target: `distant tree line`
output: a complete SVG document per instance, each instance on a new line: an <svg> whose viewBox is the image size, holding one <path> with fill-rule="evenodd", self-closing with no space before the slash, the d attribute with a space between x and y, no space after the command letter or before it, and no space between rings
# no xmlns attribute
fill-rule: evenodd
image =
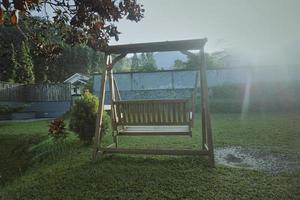
<svg viewBox="0 0 300 200"><path fill-rule="evenodd" d="M153 53L142 53L140 54L135 54L134 53L132 57L126 57L124 58L115 65L114 70L118 72L143 72L152 71L163 70L163 68L159 68L156 63ZM198 53L194 53L196 54L192 54L188 55L186 60L185 61L181 60L175 60L173 65L172 68L175 69L198 69L201 64L201 60L200 56L202 56ZM206 63L208 68L220 68L224 67L224 57L226 56L225 52L215 52L210 54L206 53L205 54Z"/></svg>
<svg viewBox="0 0 300 200"><path fill-rule="evenodd" d="M144 53L138 54L134 53L132 57L126 57L121 60L114 66L114 70L117 72L140 72L153 71L157 71L158 69L158 67L154 58L153 53Z"/></svg>
<svg viewBox="0 0 300 200"><path fill-rule="evenodd" d="M187 60L185 61L179 60L175 60L173 67L173 68L178 69L195 69L200 67L201 63L201 54L199 53L194 53L196 54L191 54L187 56ZM214 52L216 53L208 54L210 53L205 53L205 56L207 68L219 68L224 67L224 62L225 52Z"/></svg>

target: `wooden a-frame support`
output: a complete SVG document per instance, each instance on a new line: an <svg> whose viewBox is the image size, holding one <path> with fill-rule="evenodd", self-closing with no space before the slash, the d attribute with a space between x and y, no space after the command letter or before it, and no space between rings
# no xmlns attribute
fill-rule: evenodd
<svg viewBox="0 0 300 200"><path fill-rule="evenodd" d="M98 152L105 153L137 154L160 155L194 155L198 156L203 155L208 157L210 165L214 167L215 166L214 157L213 143L211 123L208 102L208 90L206 72L206 64L204 50L204 46L206 42L206 39L197 40L181 41L158 43L150 43L130 45L126 46L127 45L112 46L111 50L107 52L105 57L107 61L105 70L102 76L100 91L98 112L97 117L95 134L92 155L92 159L96 160ZM202 149L197 150L185 149L181 150L175 149L138 149L118 148L118 138L115 132L112 133L113 143L106 147L101 147L101 141L103 137L101 130L104 109L105 89L106 82L108 77L110 90L111 102L111 107L116 98L120 101L120 95L115 81L113 77L112 69L114 64L121 59L126 56L127 53L146 52L178 50L187 55L193 54L187 50L193 50L195 49L200 49L201 59L200 71L201 107L202 141ZM116 114L112 106L111 109L112 126L115 126ZM118 53L121 54L112 61L111 53ZM200 48L194 45L200 42L203 43ZM188 48L183 45L184 42L189 43ZM142 48L144 44L146 47Z"/></svg>

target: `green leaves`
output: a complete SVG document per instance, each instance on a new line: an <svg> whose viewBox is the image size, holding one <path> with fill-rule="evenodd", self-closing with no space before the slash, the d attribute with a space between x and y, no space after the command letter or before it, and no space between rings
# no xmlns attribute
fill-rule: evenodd
<svg viewBox="0 0 300 200"><path fill-rule="evenodd" d="M56 25L57 32L66 43L73 45L86 43L91 47L95 49L100 50L106 47L108 42L112 37L118 40L120 33L117 28L113 23L118 21L124 18L129 20L139 22L143 17L144 9L142 9L142 5L138 4L136 0L121 0L116 2L115 0L106 0L100 1L96 0L82 1L74 1L46 0L42 2L36 0L3 0L2 4L6 11L11 16L10 21L12 25L17 25L19 20L18 14L19 10L23 15L30 15L31 12L39 12L43 11L42 15L49 19L49 15L46 13L53 13L52 21L52 25ZM0 25L4 23L3 12L1 9L0 16ZM45 9L40 9L42 5Z"/></svg>
<svg viewBox="0 0 300 200"><path fill-rule="evenodd" d="M70 129L79 135L79 137L82 141L86 143L90 143L91 142L95 132L96 121L97 111L99 103L98 98L90 93L89 92L85 92L85 94L81 98L76 101L74 106L72 107L71 114L70 125ZM103 120L103 125L102 129L103 133L107 133L111 131L110 119L108 115L104 113Z"/></svg>
<svg viewBox="0 0 300 200"><path fill-rule="evenodd" d="M151 71L156 71L158 70L155 59L154 60L153 53L143 53L140 55L134 54L134 56L132 58L132 71L142 71L146 72Z"/></svg>
<svg viewBox="0 0 300 200"><path fill-rule="evenodd" d="M9 0L3 0L2 2L2 6L3 5L5 9L8 9L10 5Z"/></svg>
<svg viewBox="0 0 300 200"><path fill-rule="evenodd" d="M1 8L0 6L0 24L1 26L4 22L4 12Z"/></svg>
<svg viewBox="0 0 300 200"><path fill-rule="evenodd" d="M20 83L30 84L35 82L35 78L33 70L34 70L34 67L31 55L30 56L30 51L28 42L27 41L23 41L21 45L21 50L18 61L19 64L17 65L18 67L16 69L16 78L15 82Z"/></svg>

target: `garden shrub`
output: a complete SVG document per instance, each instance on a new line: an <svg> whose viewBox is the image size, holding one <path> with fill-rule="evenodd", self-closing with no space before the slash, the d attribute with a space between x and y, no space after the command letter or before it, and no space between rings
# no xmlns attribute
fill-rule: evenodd
<svg viewBox="0 0 300 200"><path fill-rule="evenodd" d="M81 98L75 101L75 105L72 108L71 112L70 125L70 129L76 133L77 133L80 139L81 140L86 143L91 143L95 132L96 123L97 111L99 103L98 98L87 91L84 94ZM103 134L105 134L111 131L111 124L110 119L106 112L104 112L102 130L101 130Z"/></svg>
<svg viewBox="0 0 300 200"><path fill-rule="evenodd" d="M23 111L26 107L25 105L17 107L11 107L7 105L0 105L0 114L11 114L17 112Z"/></svg>
<svg viewBox="0 0 300 200"><path fill-rule="evenodd" d="M54 120L50 122L49 127L48 133L49 137L45 140L44 140L37 144L32 146L30 149L30 151L33 156L32 161L37 162L41 162L45 160L54 160L65 154L70 153L71 148L71 144L67 141L67 137L69 133L66 129L66 125L63 119L54 119Z"/></svg>
<svg viewBox="0 0 300 200"><path fill-rule="evenodd" d="M52 121L51 120L49 127L49 135L56 140L59 139L65 139L67 136L68 132L66 130L64 121L61 119L56 119Z"/></svg>

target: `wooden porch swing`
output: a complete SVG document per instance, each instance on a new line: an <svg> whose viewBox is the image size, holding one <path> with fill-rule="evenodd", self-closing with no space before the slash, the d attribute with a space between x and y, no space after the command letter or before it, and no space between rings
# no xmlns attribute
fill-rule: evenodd
<svg viewBox="0 0 300 200"><path fill-rule="evenodd" d="M134 44L110 46L104 50L107 61L107 66L102 78L101 83L99 100L100 100L98 111L92 157L94 161L98 153L107 154L105 153L138 154L161 155L201 155L208 156L211 165L214 166L214 160L212 134L208 104L208 94L206 74L206 65L204 53L204 49L207 39L197 39L193 40L187 40ZM188 50L200 50L201 56L201 65L199 69L200 73L201 97L202 127L202 149L140 149L118 148L118 136L147 136L151 135L155 136L184 135L192 136L192 130L195 114L195 108L194 110L196 92L198 83L198 73L196 73L195 84L195 88L191 98L181 99L162 99L140 100L122 100L120 94L116 81L113 76L113 67L117 62L123 58L129 53L157 52L172 51L179 51L187 55L193 54ZM105 94L105 87L107 79L109 83L111 102L111 115L113 131L112 135L113 139L113 143L106 147L101 147L101 140L102 138L101 131ZM112 54L119 55L112 61Z"/></svg>

